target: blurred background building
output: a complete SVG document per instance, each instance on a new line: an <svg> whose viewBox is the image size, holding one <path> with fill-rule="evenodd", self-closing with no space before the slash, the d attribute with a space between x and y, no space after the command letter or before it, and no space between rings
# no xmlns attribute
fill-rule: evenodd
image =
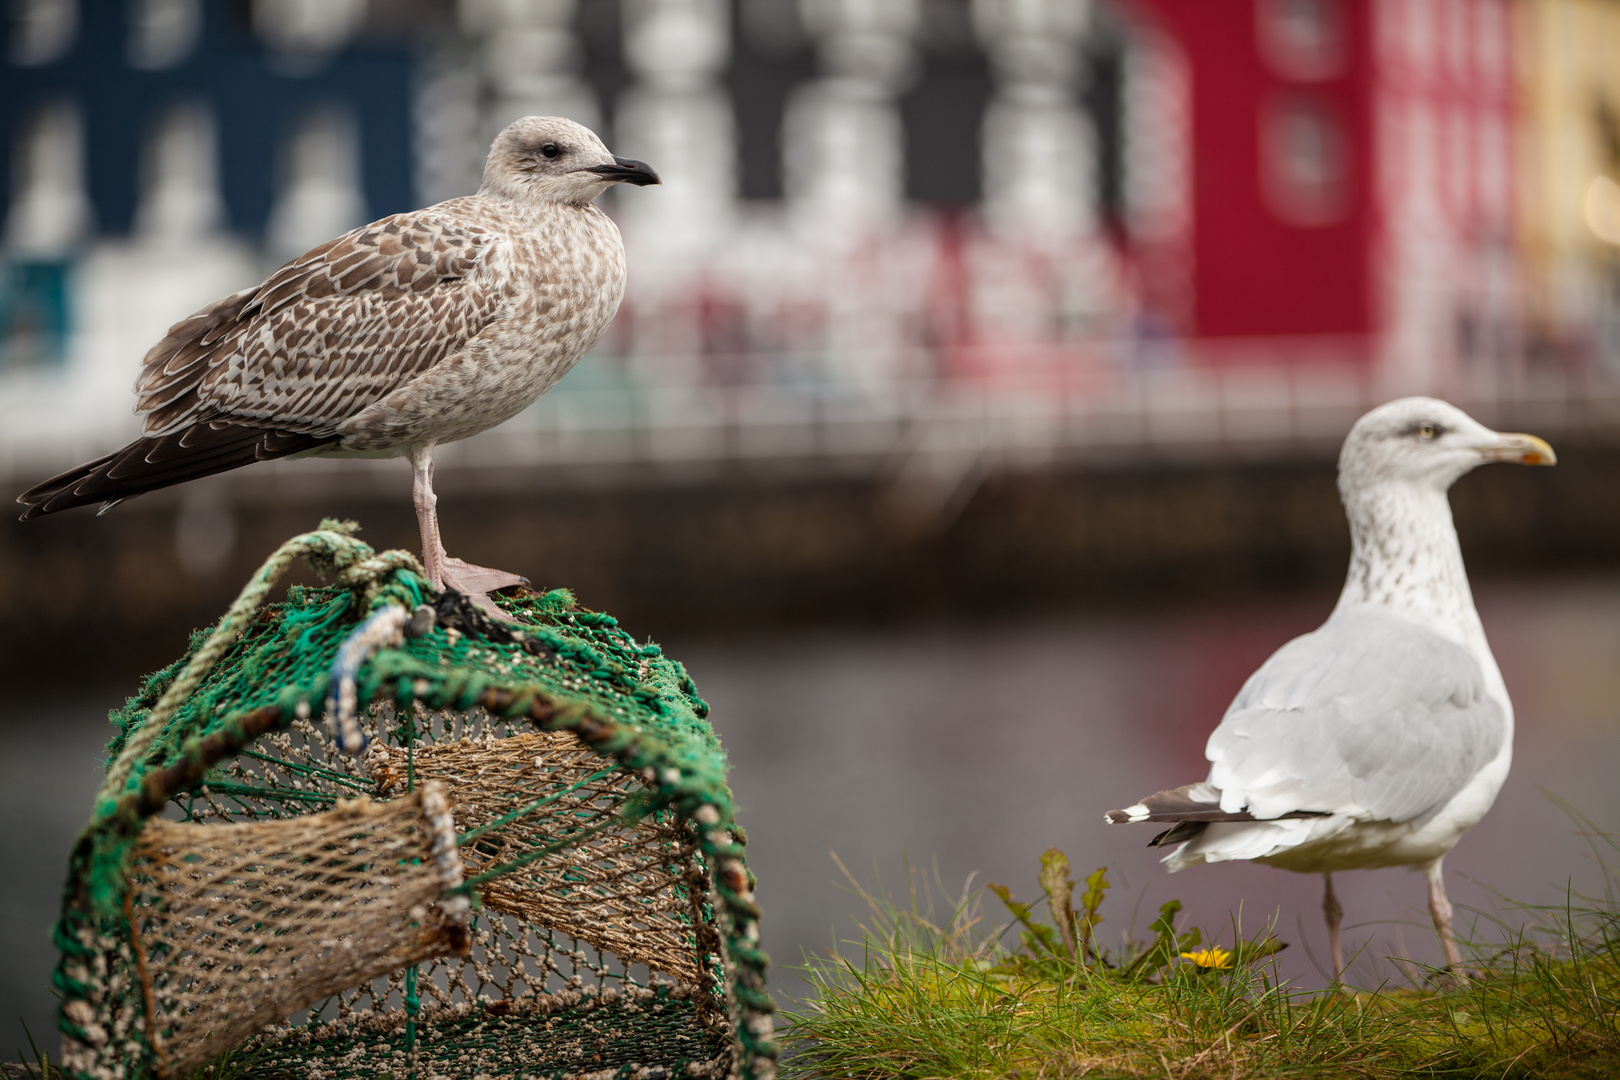
<svg viewBox="0 0 1620 1080"><path fill-rule="evenodd" d="M1439 393L1494 423L1605 446L1620 434L1620 64L1617 0L117 0L13 0L0 47L0 483L18 490L134 436L130 388L143 353L178 319L347 227L475 190L489 139L517 115L560 112L594 125L617 152L653 162L664 186L603 196L629 246L630 293L605 340L551 393L515 421L439 453L453 548L585 588L594 602L682 626L736 612L793 623L807 616L1072 595L1182 594L1223 565L1232 584L1330 580L1344 537L1336 509L1311 493L1356 414L1398 393ZM132 501L105 530L80 513L0 531L0 610L77 626L97 615L79 568L92 565L127 619L165 625L199 621L280 537L335 509L364 519L380 543L411 542L399 462L275 461ZM1553 545L1496 499L1497 542L1551 561L1603 557L1610 518L1569 467L1551 485L1573 522ZM690 584L718 597L695 611L682 594Z"/></svg>
<svg viewBox="0 0 1620 1080"><path fill-rule="evenodd" d="M666 186L613 202L631 251L631 292L613 332L576 374L523 420L465 450L473 461L514 465L858 458L873 466L919 456L918 507L949 501L974 471L1103 447L1129 457L1158 442L1270 443L1285 452L1298 435L1332 443L1362 404L1401 392L1433 392L1474 402L1557 402L1607 400L1620 362L1620 66L1620 12L1610 0L436 0L15 0L0 63L0 175L7 176L0 296L0 474L15 484L116 446L136 430L127 392L141 355L171 322L347 226L473 190L491 134L523 113L565 113L596 127L618 152L653 161Z"/></svg>
<svg viewBox="0 0 1620 1080"><path fill-rule="evenodd" d="M558 585L672 647L714 703L761 878L767 948L790 964L850 908L830 885L829 844L851 864L938 853L948 884L976 869L1028 892L1036 853L1053 842L1163 897L1193 893L1207 926L1243 899L1316 926L1317 884L1248 867L1201 870L1164 885L1141 836L1098 826L1102 810L1198 770L1203 737L1249 672L1279 643L1320 623L1342 581L1349 543L1331 477L1340 439L1361 410L1399 393L1440 393L1492 424L1548 436L1561 455L1557 470L1479 470L1452 495L1484 619L1520 711L1521 753L1498 808L1447 864L1524 900L1578 863L1538 783L1613 822L1620 620L1620 0L10 0L0 27L0 490L17 491L133 437L132 386L142 355L175 321L352 225L475 190L489 139L520 114L564 113L660 171L665 185L604 196L629 246L630 294L600 346L527 414L437 455L445 540L459 555ZM270 462L90 513L0 523L1 860L0 1013L49 1030L48 938L62 859L93 791L106 711L217 615L269 550L329 514L357 517L379 547L417 543L401 462ZM1417 904L1407 878L1351 874L1344 902L1387 926Z"/></svg>

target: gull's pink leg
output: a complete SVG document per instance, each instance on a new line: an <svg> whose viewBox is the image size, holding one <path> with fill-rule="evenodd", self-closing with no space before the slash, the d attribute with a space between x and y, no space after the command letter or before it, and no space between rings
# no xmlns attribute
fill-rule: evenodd
<svg viewBox="0 0 1620 1080"><path fill-rule="evenodd" d="M417 516L421 540L424 566L431 585L437 590L445 587L441 563L444 553L436 515L436 496L432 490L432 444L411 448L409 456L413 469L413 503Z"/></svg>
<svg viewBox="0 0 1620 1080"><path fill-rule="evenodd" d="M409 455L413 468L413 497L422 541L424 566L434 589L450 588L467 595L483 609L504 619L508 617L487 597L489 592L510 586L528 584L528 579L512 573L479 566L448 556L442 543L436 511L437 498L432 489L432 444L412 448Z"/></svg>
<svg viewBox="0 0 1620 1080"><path fill-rule="evenodd" d="M1441 867L1442 859L1436 859L1426 870L1428 885L1429 908L1434 925L1440 939L1450 970L1457 976L1466 978L1462 957L1452 925L1453 909L1443 883Z"/></svg>
<svg viewBox="0 0 1620 1080"><path fill-rule="evenodd" d="M1340 929L1343 911L1334 893L1331 873L1324 873L1325 887L1323 910L1329 932L1330 948L1335 982L1342 979L1344 968Z"/></svg>

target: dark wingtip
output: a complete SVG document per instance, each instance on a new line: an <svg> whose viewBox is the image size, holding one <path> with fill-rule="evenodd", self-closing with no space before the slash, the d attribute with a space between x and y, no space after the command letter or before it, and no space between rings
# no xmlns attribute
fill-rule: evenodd
<svg viewBox="0 0 1620 1080"><path fill-rule="evenodd" d="M28 507L20 516L20 521L81 506L99 505L98 516L127 499L151 491L263 461L309 451L337 440L332 438L218 422L202 422L166 435L143 437L116 452L45 481L20 495L16 501Z"/></svg>
<svg viewBox="0 0 1620 1080"><path fill-rule="evenodd" d="M20 494L15 501L25 508L17 520L30 520L80 504L71 502L63 506L54 505L68 491L88 474L88 467L83 467L73 472L54 477Z"/></svg>

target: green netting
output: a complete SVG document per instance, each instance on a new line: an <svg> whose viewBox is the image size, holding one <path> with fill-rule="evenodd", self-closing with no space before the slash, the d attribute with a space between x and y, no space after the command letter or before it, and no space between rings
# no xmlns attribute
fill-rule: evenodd
<svg viewBox="0 0 1620 1080"><path fill-rule="evenodd" d="M708 709L682 667L560 591L498 599L512 624L491 620L457 593L431 594L410 554L376 553L330 521L275 554L223 620L115 713L107 783L72 854L56 940L62 956L55 976L66 1073L87 1079L184 1076L228 1049L251 1077L743 1077L770 1080L776 1055L753 890ZM335 580L329 588L291 588L284 603L260 607L276 577L301 556ZM345 730L361 752L338 749Z"/></svg>

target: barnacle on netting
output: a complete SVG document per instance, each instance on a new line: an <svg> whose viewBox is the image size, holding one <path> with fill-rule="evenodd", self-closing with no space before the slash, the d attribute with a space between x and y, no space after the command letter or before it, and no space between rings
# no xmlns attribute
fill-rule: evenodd
<svg viewBox="0 0 1620 1080"><path fill-rule="evenodd" d="M751 884L724 779L725 759L685 670L563 593L499 598L515 624L497 624L454 595L428 596L422 579L344 535L321 533L314 549L345 566L376 566L373 577L346 572L341 589L294 589L282 605L238 604L210 638L115 715L122 728L96 814L74 853L57 936L65 1072L84 1078L181 1077L229 1049L248 1056L251 1077L502 1076L771 1077L775 1056ZM365 752L342 754L320 717L337 657L349 643L342 670ZM371 613L388 602L418 610L431 599L435 617L411 619L407 633L352 644Z"/></svg>

